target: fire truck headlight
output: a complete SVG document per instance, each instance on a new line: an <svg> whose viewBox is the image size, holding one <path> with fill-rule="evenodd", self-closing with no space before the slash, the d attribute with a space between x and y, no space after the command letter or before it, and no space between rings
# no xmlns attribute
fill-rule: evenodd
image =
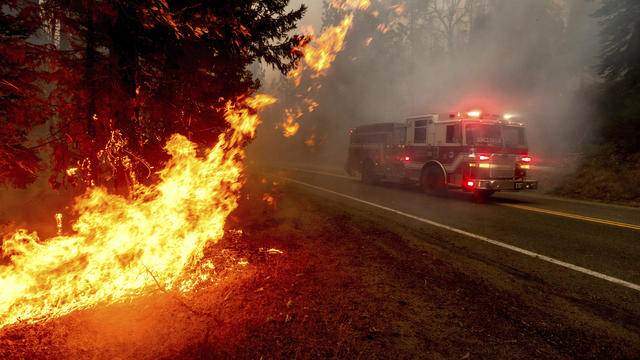
<svg viewBox="0 0 640 360"><path fill-rule="evenodd" d="M520 165L520 168L523 169L530 169L530 165L526 164L527 165Z"/></svg>
<svg viewBox="0 0 640 360"><path fill-rule="evenodd" d="M480 163L478 166L481 168L490 168L490 164L486 163Z"/></svg>

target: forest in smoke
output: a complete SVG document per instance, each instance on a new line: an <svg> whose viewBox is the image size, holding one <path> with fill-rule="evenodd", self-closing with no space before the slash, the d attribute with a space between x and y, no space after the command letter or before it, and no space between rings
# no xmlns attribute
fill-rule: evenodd
<svg viewBox="0 0 640 360"><path fill-rule="evenodd" d="M324 77L319 79L303 78L301 86L296 86L290 78L282 77L268 84L265 92L275 92L281 104L268 112L272 122L261 129L255 147L259 149L269 148L268 154L298 162L314 161L339 167L343 164L349 129L365 123L378 122L401 122L408 116L434 112L461 111L476 108L499 113L507 112L515 114L529 127L529 142L532 152L540 156L555 156L584 151L597 144L595 90L603 81L599 73L601 19L593 15L603 4L598 1L570 0L433 0L372 1L369 10L355 14L353 27L346 36L344 48ZM283 119L284 109L302 101L301 90L314 85L313 99L319 104L311 113L303 109L298 134L283 140L277 125ZM322 28L337 24L345 15L323 2Z"/></svg>
<svg viewBox="0 0 640 360"><path fill-rule="evenodd" d="M369 0L366 7L353 10L332 6L333 1L283 0L266 3L254 0L207 3L205 8L182 10L180 1L172 8L154 8L159 15L148 18L146 4L87 2L88 9L56 0L43 1L13 0L2 6L0 74L2 78L0 120L4 121L0 134L0 182L24 187L37 180L40 189L50 185L66 187L74 185L65 170L77 168L78 183L101 182L125 189L137 180L151 181L150 169L166 160L160 148L169 134L178 131L203 144L214 140L225 125L221 118L222 100L259 91L277 97L278 103L263 113L264 123L249 151L254 161L282 160L341 168L345 160L349 129L372 122L400 122L408 116L434 112L463 111L472 108L519 115L516 120L527 124L530 152L541 159L579 154L583 157L620 155L619 164L638 163L624 157L639 153L640 105L640 2L635 0ZM353 20L331 66L319 74L304 73L301 79L290 76L307 40L297 33L314 36L342 22L349 13ZM294 136L283 137L283 121L290 116L298 127ZM33 43L29 39L45 33L58 40L44 44ZM38 126L46 134L37 142L29 137ZM44 91L39 84L56 82L56 92ZM254 21L259 14L268 14L266 25ZM208 6L218 17L201 17ZM191 81L204 75L206 87ZM5 203L17 196L1 194ZM305 22L319 26L312 31L304 26ZM56 72L41 71L48 67L61 68ZM202 67L218 69L203 74ZM26 86L14 86L17 78Z"/></svg>

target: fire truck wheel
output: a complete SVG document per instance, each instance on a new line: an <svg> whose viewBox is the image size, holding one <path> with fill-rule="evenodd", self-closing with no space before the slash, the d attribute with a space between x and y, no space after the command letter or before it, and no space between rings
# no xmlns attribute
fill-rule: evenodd
<svg viewBox="0 0 640 360"><path fill-rule="evenodd" d="M362 166L362 170L360 171L361 177L361 181L364 183L370 184L374 184L377 182L377 178L375 173L375 169L373 163L370 161L365 161Z"/></svg>
<svg viewBox="0 0 640 360"><path fill-rule="evenodd" d="M442 171L435 166L428 166L422 171L421 184L424 191L431 194L442 195L446 194L447 187L446 186L444 176L442 173Z"/></svg>

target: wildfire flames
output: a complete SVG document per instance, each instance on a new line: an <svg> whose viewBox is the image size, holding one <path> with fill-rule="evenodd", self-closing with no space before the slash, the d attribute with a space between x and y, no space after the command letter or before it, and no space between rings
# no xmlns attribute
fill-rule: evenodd
<svg viewBox="0 0 640 360"><path fill-rule="evenodd" d="M331 7L343 10L355 9L364 10L368 8L370 4L370 0L332 0L330 4Z"/></svg>
<svg viewBox="0 0 640 360"><path fill-rule="evenodd" d="M158 287L185 292L193 290L196 283L192 277L202 278L201 269L196 270L196 275L184 273L201 259L203 249L209 241L217 241L222 237L225 219L236 206L242 179L243 146L247 138L253 138L259 121L256 111L276 101L273 97L263 95L237 102L228 102L225 115L231 129L220 135L216 145L199 156L195 144L179 134L173 135L164 148L172 158L159 173L161 180L156 186L137 185L129 198L108 193L104 188L94 187L75 200L73 211L79 216L71 226L73 234L65 234L62 227L62 214L55 214L58 235L42 241L36 233L21 229L3 237L2 256L10 259L9 265L0 266L0 327L22 321L33 322L60 316L75 310L119 301L150 292ZM297 87L306 68L311 70L310 79L316 79L324 74L344 45L344 39L353 22L354 12L366 10L370 4L369 0L333 0L329 6L348 12L338 25L328 28L303 49L305 65L300 64L291 74ZM298 119L307 111L312 112L318 105L310 95L313 89L320 89L320 84L307 87L307 94L297 108L286 109L287 118L281 125L285 136L293 136L299 129ZM313 134L305 143L311 147L316 143ZM67 169L68 176L74 175L78 168Z"/></svg>
<svg viewBox="0 0 640 360"><path fill-rule="evenodd" d="M226 217L236 206L241 185L244 153L242 147L247 138L252 138L259 123L257 110L276 101L272 97L261 95L236 103L228 101L225 114L231 128L219 136L217 144L201 156L197 156L196 145L180 135L173 135L164 148L172 158L160 172L161 182L153 186L137 186L130 198L110 194L103 188L93 188L75 200L74 211L80 216L72 226L74 234L57 236L41 241L36 234L23 229L5 237L2 249L3 255L11 260L8 265L0 267L0 327L21 321L33 322L63 315L75 310L117 301L144 294L160 286L185 292L193 289L193 281L184 275L185 269L201 259L204 246L210 241L216 241L221 238ZM61 215L55 217L61 230Z"/></svg>
<svg viewBox="0 0 640 360"><path fill-rule="evenodd" d="M281 125L283 129L283 136L288 137L295 135L299 128L299 124L295 121L303 115L299 109L295 114L293 109L285 109L286 118Z"/></svg>
<svg viewBox="0 0 640 360"><path fill-rule="evenodd" d="M318 37L313 37L314 33L313 28L309 27L304 30L313 40L305 45L304 49L300 49L304 54L304 65L300 64L288 74L294 81L296 87L300 85L301 79L304 73L307 68L311 69L313 73L309 75L313 79L323 76L334 60L339 52L344 48L344 42L346 35L353 24L354 12L356 10L364 11L371 5L369 0L334 0L329 3L329 6L344 11L349 11L338 25L327 27ZM279 125L283 130L283 136L288 137L295 135L299 128L299 123L296 121L303 116L303 105L298 105L285 110L286 117ZM303 101L309 105L306 110L311 113L318 104L312 99L307 97ZM307 87L307 93L309 93L313 87Z"/></svg>
<svg viewBox="0 0 640 360"><path fill-rule="evenodd" d="M316 40L312 42L305 48L304 55L305 62L316 72L313 76L321 76L325 70L328 69L339 51L343 49L345 36L352 24L353 20L353 14L348 14L339 25L328 27ZM310 28L309 32L313 39L313 30L311 29Z"/></svg>

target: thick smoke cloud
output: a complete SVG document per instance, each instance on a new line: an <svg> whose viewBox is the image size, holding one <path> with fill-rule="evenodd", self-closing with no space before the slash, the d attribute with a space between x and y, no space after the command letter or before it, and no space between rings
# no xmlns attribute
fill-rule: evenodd
<svg viewBox="0 0 640 360"><path fill-rule="evenodd" d="M266 114L267 121L259 130L258 137L250 152L256 161L272 160L338 168L342 167L346 153L349 129L365 123L389 121L401 122L408 116L434 112L462 111L477 107L486 111L515 113L528 127L530 151L540 157L551 158L564 156L584 147L591 141L592 105L589 88L600 80L595 73L599 49L598 42L599 22L590 15L600 6L598 1L572 0L435 0L373 1L366 11L356 13L353 26L346 38L346 45L324 77L313 79L306 77L297 88L287 78L272 80L263 91L275 94L281 101ZM283 138L280 129L273 129L284 117L284 109L307 97L312 97L319 105L313 112L304 114L300 119L300 131L292 138ZM338 23L342 16L338 10L330 9L323 12L323 26ZM307 92L308 87L320 84L321 88Z"/></svg>
<svg viewBox="0 0 640 360"><path fill-rule="evenodd" d="M528 126L530 152L540 158L560 157L580 149L591 141L592 112L589 89L600 80L594 73L599 51L598 42L599 22L590 15L601 5L597 0L372 0L367 11L356 11L353 25L346 37L346 45L324 76L313 79L307 74L298 87L289 79L271 74L264 79L262 92L275 95L280 102L261 114L265 122L258 130L257 139L249 148L249 160L257 163L285 162L318 167L342 168L346 158L349 129L365 123L388 121L401 122L407 116L435 112L457 111L480 107L488 111L517 113ZM27 190L0 189L0 225L18 221L10 227L27 224L48 236L56 231L53 212L63 211L74 194L55 192L48 187L46 174ZM319 34L319 24L327 26L340 22L344 15L336 10L327 10L327 1L298 0L291 3L293 8L304 2L310 7L305 25L312 25ZM307 112L299 119L300 129L294 137L284 138L281 128L275 128L285 117L284 109L303 103L304 98L311 98L320 105L312 112ZM450 5L457 5L453 10L457 22L441 21L436 11L446 15Z"/></svg>

